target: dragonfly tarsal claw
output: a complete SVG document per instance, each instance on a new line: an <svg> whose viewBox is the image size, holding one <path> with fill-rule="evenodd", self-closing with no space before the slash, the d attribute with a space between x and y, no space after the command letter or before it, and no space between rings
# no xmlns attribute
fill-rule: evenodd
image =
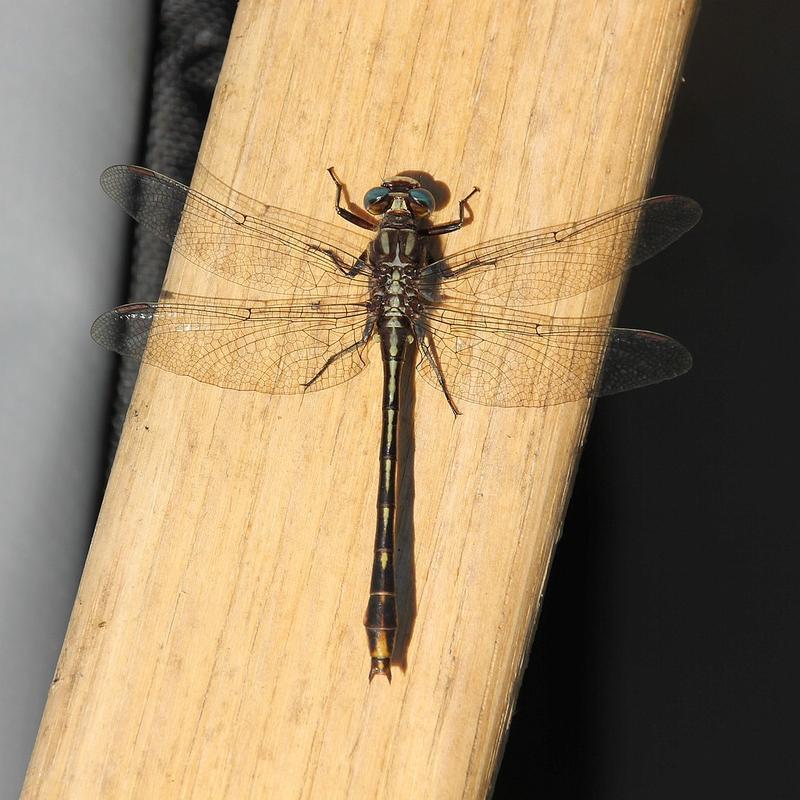
<svg viewBox="0 0 800 800"><path fill-rule="evenodd" d="M472 197L480 192L480 188L477 186L473 186L473 187L469 194L460 201L461 204L466 204Z"/></svg>
<svg viewBox="0 0 800 800"><path fill-rule="evenodd" d="M333 166L328 166L327 170L337 187L343 186L341 181L336 174Z"/></svg>

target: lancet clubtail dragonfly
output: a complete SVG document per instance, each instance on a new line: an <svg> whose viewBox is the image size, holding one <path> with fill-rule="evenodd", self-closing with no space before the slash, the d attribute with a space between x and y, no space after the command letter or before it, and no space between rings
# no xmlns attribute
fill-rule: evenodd
<svg viewBox="0 0 800 800"><path fill-rule="evenodd" d="M419 356L418 371L425 381L441 390L456 415L458 400L494 406L543 406L624 391L679 376L691 366L689 351L671 338L653 332L608 327L609 318L591 320L556 318L529 309L588 291L656 254L700 220L700 206L681 196L661 196L634 202L590 219L495 239L442 258L429 258L430 238L457 231L464 225L467 202L477 189L459 202L458 218L437 225L427 222L436 205L432 194L412 177L398 174L366 192L363 209L341 205L343 185L330 168L336 188L335 213L372 236L350 232L267 205L260 216L248 215L143 167L121 165L107 169L100 180L105 191L129 214L189 259L213 274L262 293L266 299L241 301L175 296L164 301L126 304L105 313L92 326L93 339L111 350L215 386L277 394L301 393L331 387L353 378L366 364L361 354L375 332L380 340L384 369L377 522L371 583L365 621L371 658L370 678L381 674L391 680L391 659L397 625L394 569L398 417L401 365L415 343Z"/></svg>

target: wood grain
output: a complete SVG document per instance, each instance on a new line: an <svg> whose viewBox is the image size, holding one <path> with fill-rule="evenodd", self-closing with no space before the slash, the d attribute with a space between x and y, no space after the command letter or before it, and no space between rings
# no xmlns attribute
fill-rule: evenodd
<svg viewBox="0 0 800 800"><path fill-rule="evenodd" d="M544 409L493 409L465 404L455 421L442 395L419 381L404 443L410 461L401 473L400 565L402 629L394 682L366 682L369 660L362 623L371 559L379 432L380 360L373 342L369 368L344 386L300 397L275 397L222 390L150 368L142 369L28 773L22 797L482 798L491 787L590 410L588 401ZM200 159L218 179L254 197L334 223L332 187L324 169L333 163L357 200L381 178L408 169L422 170L447 183L455 200L476 184L483 190L473 202L474 222L444 243L451 251L488 238L589 216L644 195L653 172L695 12L691 0L528 2L261 2L241 0ZM174 256L166 285L187 292L243 297L244 293ZM609 285L554 307L559 315L599 314L613 309L618 287Z"/></svg>

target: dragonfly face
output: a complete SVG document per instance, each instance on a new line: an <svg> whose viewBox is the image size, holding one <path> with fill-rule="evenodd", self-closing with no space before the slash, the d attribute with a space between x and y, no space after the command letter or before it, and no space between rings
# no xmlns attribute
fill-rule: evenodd
<svg viewBox="0 0 800 800"><path fill-rule="evenodd" d="M369 190L366 194L364 200L364 207L371 214L375 216L386 214L418 218L424 218L435 210L435 202L432 194L427 190L421 187L418 181L408 176L398 175L383 182L380 186Z"/></svg>

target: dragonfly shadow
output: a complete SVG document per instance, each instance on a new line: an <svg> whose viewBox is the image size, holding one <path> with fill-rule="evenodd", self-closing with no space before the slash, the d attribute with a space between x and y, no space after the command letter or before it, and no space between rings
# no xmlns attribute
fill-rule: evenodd
<svg viewBox="0 0 800 800"><path fill-rule="evenodd" d="M417 363L419 359L419 353L415 347L404 362L401 377L400 408L398 442L398 468L397 539L395 565L396 599L398 611L398 626L392 660L393 665L405 672L407 665L407 653L413 634L417 613L414 510L415 506L415 419ZM400 173L415 178L434 195L438 208L446 205L450 195L446 185L434 179L430 174L417 171L404 170ZM431 260L442 259L441 243L436 239L429 242L428 253Z"/></svg>
<svg viewBox="0 0 800 800"><path fill-rule="evenodd" d="M418 181L421 186L431 192L434 198L437 212L443 211L449 204L452 198L452 194L447 184L442 181L438 180L428 172L412 169L402 170L398 173L412 178Z"/></svg>

